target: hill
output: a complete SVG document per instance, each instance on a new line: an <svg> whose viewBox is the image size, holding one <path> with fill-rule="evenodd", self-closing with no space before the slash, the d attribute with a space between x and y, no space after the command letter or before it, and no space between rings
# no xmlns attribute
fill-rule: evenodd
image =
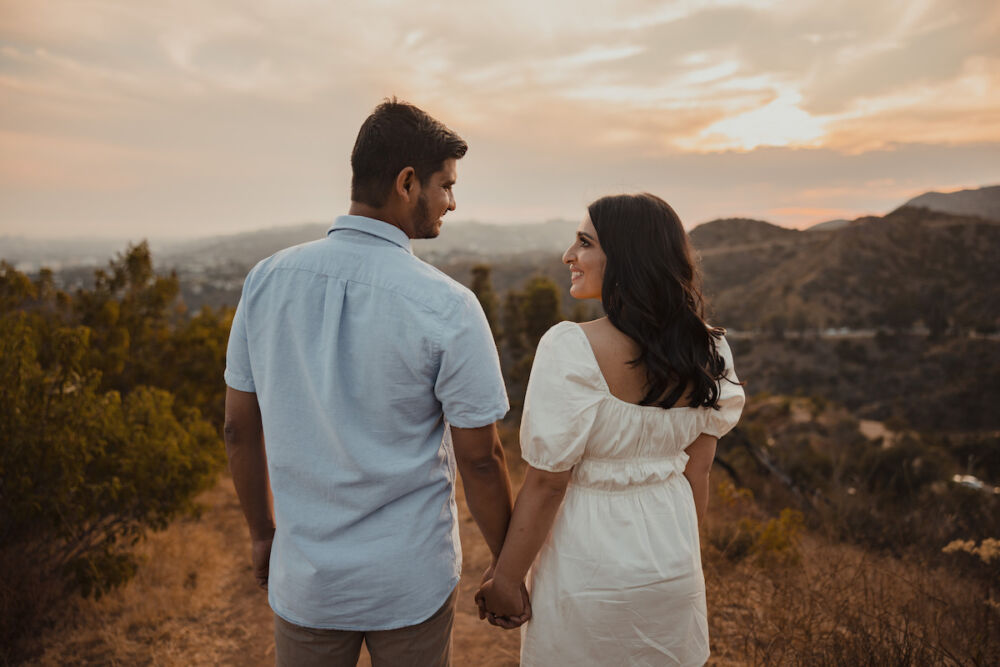
<svg viewBox="0 0 1000 667"><path fill-rule="evenodd" d="M831 231L835 229L839 229L850 224L851 221L846 219L834 219L813 225L805 229L804 231Z"/></svg>
<svg viewBox="0 0 1000 667"><path fill-rule="evenodd" d="M259 261L284 248L322 238L329 227L329 223L304 223L299 225L281 226L235 234L223 235L171 244L153 248L160 264L170 268L181 267L187 270L197 270L203 268L216 268L222 265L231 265L235 267L243 267L247 270Z"/></svg>
<svg viewBox="0 0 1000 667"><path fill-rule="evenodd" d="M516 224L506 225L446 220L441 234L437 239L415 240L412 244L415 254L432 263L480 259L515 255L562 252L571 242L576 223L558 220L535 224ZM196 240L165 246L156 252L165 266L191 270L229 265L249 268L258 261L284 248L324 237L331 224L323 222L280 227Z"/></svg>
<svg viewBox="0 0 1000 667"><path fill-rule="evenodd" d="M903 207L919 207L941 212L967 216L975 216L1000 222L1000 185L971 189L967 189L949 193L931 192L925 193L906 202Z"/></svg>
<svg viewBox="0 0 1000 667"><path fill-rule="evenodd" d="M994 331L1000 311L1000 266L995 259L1000 243L1000 223L905 206L884 217L861 218L844 227L824 232L802 232L718 223L717 230L726 234L692 234L692 240L702 257L706 292L716 311L729 326L742 329L766 327L798 329L832 327L908 327L921 323L931 329L952 325Z"/></svg>
<svg viewBox="0 0 1000 667"><path fill-rule="evenodd" d="M760 220L740 218L730 218L714 220L697 226L688 233L692 241L697 246L706 248L753 245L778 241L785 241L793 239L800 235L798 231L782 227Z"/></svg>
<svg viewBox="0 0 1000 667"><path fill-rule="evenodd" d="M83 237L48 239L41 240L3 234L0 238L0 258L24 272L35 272L43 267L59 270L65 267L78 266L94 267L105 264L109 258L126 245L125 240L87 238Z"/></svg>

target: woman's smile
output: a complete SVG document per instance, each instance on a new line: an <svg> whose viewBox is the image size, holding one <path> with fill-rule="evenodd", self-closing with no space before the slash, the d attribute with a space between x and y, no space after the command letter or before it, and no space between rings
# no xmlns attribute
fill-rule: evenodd
<svg viewBox="0 0 1000 667"><path fill-rule="evenodd" d="M562 260L568 267L571 273L571 282L570 295L578 299L601 298L602 283L606 257L597 238L597 234L588 215L584 219L576 231L576 240L567 250L564 254Z"/></svg>

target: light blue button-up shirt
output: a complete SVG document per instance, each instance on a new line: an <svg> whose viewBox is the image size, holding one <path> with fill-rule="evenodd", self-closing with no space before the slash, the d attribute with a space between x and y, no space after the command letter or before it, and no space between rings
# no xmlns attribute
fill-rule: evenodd
<svg viewBox="0 0 1000 667"><path fill-rule="evenodd" d="M388 223L358 216L341 216L324 239L285 249L257 264L247 276L230 335L225 380L234 389L258 394L277 526L270 559L269 602L277 615L300 626L353 630L393 629L423 622L441 606L460 579L461 563L454 484L455 456L444 436L445 420L460 428L482 427L500 419L509 409L494 342L479 302L469 290L413 255L406 234Z"/></svg>

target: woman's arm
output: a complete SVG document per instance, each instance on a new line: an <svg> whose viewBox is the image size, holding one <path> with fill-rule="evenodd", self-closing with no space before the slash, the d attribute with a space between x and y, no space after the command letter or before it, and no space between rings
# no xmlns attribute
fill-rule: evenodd
<svg viewBox="0 0 1000 667"><path fill-rule="evenodd" d="M684 472L690 484L695 502L698 523L701 524L707 509L709 494L709 476L716 450L717 438L707 434L702 434L684 450L690 456Z"/></svg>
<svg viewBox="0 0 1000 667"><path fill-rule="evenodd" d="M485 582L476 597L488 613L500 617L517 618L531 613L523 589L523 582L530 567L550 531L570 480L571 470L556 473L544 471L528 466L524 482L518 494L504 544L491 579ZM518 624L504 627L514 627Z"/></svg>

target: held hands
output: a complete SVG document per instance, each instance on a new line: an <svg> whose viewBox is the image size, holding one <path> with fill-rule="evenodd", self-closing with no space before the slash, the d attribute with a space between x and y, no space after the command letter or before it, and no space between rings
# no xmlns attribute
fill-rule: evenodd
<svg viewBox="0 0 1000 667"><path fill-rule="evenodd" d="M512 581L503 576L495 576L495 568L492 564L484 573L481 586L475 597L479 610L480 619L485 619L492 624L507 629L517 628L531 618L531 607L529 597L523 581Z"/></svg>

